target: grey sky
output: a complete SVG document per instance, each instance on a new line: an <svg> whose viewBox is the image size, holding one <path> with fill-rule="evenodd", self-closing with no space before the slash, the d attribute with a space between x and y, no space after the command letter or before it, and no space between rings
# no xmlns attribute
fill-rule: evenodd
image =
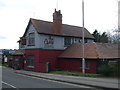
<svg viewBox="0 0 120 90"><path fill-rule="evenodd" d="M28 23L29 19L32 18L48 21L52 21L52 15L56 6L56 2L57 0L0 0L0 36L6 37L6 39L0 39L0 42L3 44L0 44L0 48L10 49L11 48L18 48L18 46L17 42L24 32ZM91 33L96 29L101 32L106 31L113 30L111 29L117 28L118 16L118 0L84 0L85 2L85 26ZM82 0L58 0L58 10L59 9L61 10L63 17L63 23L66 24L78 26L82 26L82 5Z"/></svg>
<svg viewBox="0 0 120 90"><path fill-rule="evenodd" d="M120 29L120 2L119 0L118 7L118 25Z"/></svg>

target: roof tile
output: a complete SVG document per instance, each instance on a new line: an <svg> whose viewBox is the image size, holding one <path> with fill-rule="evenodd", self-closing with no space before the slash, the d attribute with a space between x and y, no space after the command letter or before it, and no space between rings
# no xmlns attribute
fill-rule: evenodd
<svg viewBox="0 0 120 90"><path fill-rule="evenodd" d="M96 43L86 43L84 47L85 47L84 54L85 58L94 59L99 59L97 58L102 59L107 59L120 58L120 56L118 56L118 45L116 44L110 44ZM82 44L74 44L72 45L65 50L60 56L57 57L61 58L82 58L83 56Z"/></svg>
<svg viewBox="0 0 120 90"><path fill-rule="evenodd" d="M64 36L71 36L78 37L82 37L82 27L74 26L72 25L62 24L62 29L63 33L61 34L62 33L58 34L53 33L53 22L43 21L42 20L30 19L30 20L36 29L38 33L49 34L57 35ZM85 28L84 30L85 36L85 38L89 38L94 39L94 37L89 33L91 32L87 32L89 31Z"/></svg>

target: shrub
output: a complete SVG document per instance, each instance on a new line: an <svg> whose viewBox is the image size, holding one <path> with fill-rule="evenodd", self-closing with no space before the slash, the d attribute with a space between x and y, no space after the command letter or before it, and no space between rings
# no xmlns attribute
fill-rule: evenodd
<svg viewBox="0 0 120 90"><path fill-rule="evenodd" d="M101 75L102 74L104 76L113 76L117 75L117 68L112 66L106 65L104 65L98 68L98 69Z"/></svg>

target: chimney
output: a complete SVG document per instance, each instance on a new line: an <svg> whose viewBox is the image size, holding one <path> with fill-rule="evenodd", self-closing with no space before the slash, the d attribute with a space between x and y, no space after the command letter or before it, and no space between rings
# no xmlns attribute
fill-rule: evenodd
<svg viewBox="0 0 120 90"><path fill-rule="evenodd" d="M57 12L55 8L55 12L53 14L53 33L58 34L62 34L62 15L60 10L58 11Z"/></svg>

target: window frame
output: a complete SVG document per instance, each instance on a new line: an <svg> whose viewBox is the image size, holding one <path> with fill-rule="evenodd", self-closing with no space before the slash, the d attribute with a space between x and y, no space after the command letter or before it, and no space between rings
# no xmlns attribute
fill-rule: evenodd
<svg viewBox="0 0 120 90"><path fill-rule="evenodd" d="M28 46L35 46L35 33L33 32L31 33L29 33L28 36ZM32 36L32 34L33 34L33 35Z"/></svg>
<svg viewBox="0 0 120 90"><path fill-rule="evenodd" d="M90 69L90 61L89 60L85 60L85 69ZM82 59L80 63L80 68L82 68Z"/></svg>
<svg viewBox="0 0 120 90"><path fill-rule="evenodd" d="M64 37L64 46L69 46L72 44L71 40L72 42L72 38L70 37Z"/></svg>
<svg viewBox="0 0 120 90"><path fill-rule="evenodd" d="M34 62L35 58L34 55L28 55L28 60L27 67L35 68L34 67ZM33 58L30 58L31 57ZM31 63L32 63L32 64L31 65Z"/></svg>

